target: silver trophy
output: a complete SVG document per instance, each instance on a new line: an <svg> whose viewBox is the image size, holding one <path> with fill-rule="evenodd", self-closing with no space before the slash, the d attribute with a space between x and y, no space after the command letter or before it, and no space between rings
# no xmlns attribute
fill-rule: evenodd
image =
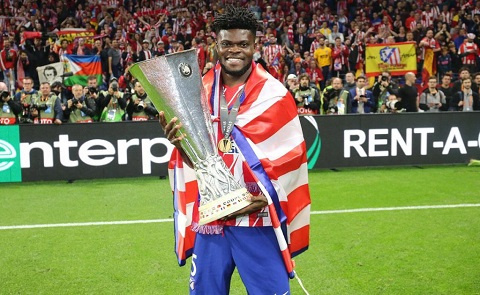
<svg viewBox="0 0 480 295"><path fill-rule="evenodd" d="M203 87L195 48L190 50L158 57L134 64L130 69L131 74L138 79L156 108L164 112L167 122L176 116L182 125L177 135L184 135L181 146L194 165L200 196L199 214L200 218L199 224L202 225L226 216L245 207L250 204L248 191L237 182L224 162L218 154L217 147L215 140L207 98Z"/></svg>

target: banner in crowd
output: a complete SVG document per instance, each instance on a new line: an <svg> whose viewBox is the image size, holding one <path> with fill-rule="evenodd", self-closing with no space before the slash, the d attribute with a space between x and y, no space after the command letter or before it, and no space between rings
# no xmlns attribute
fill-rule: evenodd
<svg viewBox="0 0 480 295"><path fill-rule="evenodd" d="M72 86L75 84L79 84L83 86L87 85L88 76L95 75L97 78L98 85L102 83L102 72L101 65L100 56L96 55L88 55L84 56L76 55L61 55L61 61L63 64L65 75L64 83L65 86Z"/></svg>
<svg viewBox="0 0 480 295"><path fill-rule="evenodd" d="M397 76L406 74L408 72L417 73L417 61L416 50L413 42L400 42L402 43L380 44L368 44L366 47L366 54L365 58L366 62L366 76L369 77L380 75L382 71L386 71L390 72L392 76Z"/></svg>
<svg viewBox="0 0 480 295"><path fill-rule="evenodd" d="M39 67L37 67L37 71L40 83L48 82L51 86L52 83L57 81L62 82L62 75L64 74L63 63L61 62L56 62L58 63L54 63Z"/></svg>
<svg viewBox="0 0 480 295"><path fill-rule="evenodd" d="M57 36L58 36L60 40L66 40L70 43L71 43L77 38L85 38L86 42L86 44L93 44L93 38L95 35L95 31L93 30L88 30L80 28L72 28L70 29L66 29L58 31L55 32Z"/></svg>

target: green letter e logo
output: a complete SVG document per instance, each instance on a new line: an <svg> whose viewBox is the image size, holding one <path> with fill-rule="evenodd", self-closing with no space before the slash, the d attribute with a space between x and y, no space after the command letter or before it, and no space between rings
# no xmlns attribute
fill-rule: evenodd
<svg viewBox="0 0 480 295"><path fill-rule="evenodd" d="M19 152L19 126L1 126L0 129L0 182L21 182L21 172Z"/></svg>

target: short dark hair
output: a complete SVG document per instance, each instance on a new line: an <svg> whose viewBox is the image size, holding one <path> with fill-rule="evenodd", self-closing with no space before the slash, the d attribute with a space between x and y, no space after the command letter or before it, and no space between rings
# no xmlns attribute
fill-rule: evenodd
<svg viewBox="0 0 480 295"><path fill-rule="evenodd" d="M217 35L222 30L238 29L242 29L249 30L255 37L257 31L259 28L259 24L255 16L251 11L246 8L242 7L235 7L230 5L226 7L226 8L224 13L216 16L214 22L213 20L212 28Z"/></svg>

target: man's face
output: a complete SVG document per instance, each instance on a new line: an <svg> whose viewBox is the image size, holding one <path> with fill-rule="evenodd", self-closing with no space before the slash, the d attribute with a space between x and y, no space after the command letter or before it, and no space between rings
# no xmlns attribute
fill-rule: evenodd
<svg viewBox="0 0 480 295"><path fill-rule="evenodd" d="M4 44L4 48L7 49L11 48L10 47L10 43L9 40L5 40L3 44Z"/></svg>
<svg viewBox="0 0 480 295"><path fill-rule="evenodd" d="M77 97L77 99L82 97L83 95L83 87L78 87L78 86L76 87L72 87L72 94L73 94L76 99Z"/></svg>
<svg viewBox="0 0 480 295"><path fill-rule="evenodd" d="M465 79L467 80L464 80L462 84L464 89L468 90L471 89L471 80L469 79Z"/></svg>
<svg viewBox="0 0 480 295"><path fill-rule="evenodd" d="M353 83L354 81L354 75L351 73L347 73L345 77L347 83Z"/></svg>
<svg viewBox="0 0 480 295"><path fill-rule="evenodd" d="M428 30L426 34L426 36L428 39L432 39L433 37L433 31L432 30Z"/></svg>
<svg viewBox="0 0 480 295"><path fill-rule="evenodd" d="M470 74L468 70L465 70L461 71L460 75L461 79L464 79L470 77Z"/></svg>
<svg viewBox="0 0 480 295"><path fill-rule="evenodd" d="M445 85L449 85L451 82L451 77L449 76L444 76L442 79L442 83Z"/></svg>
<svg viewBox="0 0 480 295"><path fill-rule="evenodd" d="M342 83L341 79L337 78L334 78L333 82L332 80L332 85L333 89L338 90L340 90L342 87Z"/></svg>
<svg viewBox="0 0 480 295"><path fill-rule="evenodd" d="M300 86L304 87L308 87L310 83L309 78L307 77L302 77L300 80Z"/></svg>
<svg viewBox="0 0 480 295"><path fill-rule="evenodd" d="M232 29L230 30L221 30L218 35L217 40L217 49L219 57L219 60L223 70L228 74L237 77L241 76L248 71L251 67L254 51L255 37L249 30L239 29Z"/></svg>
<svg viewBox="0 0 480 295"><path fill-rule="evenodd" d="M358 82L356 83L358 88L364 88L366 83L365 79L364 78L360 78L356 81Z"/></svg>
<svg viewBox="0 0 480 295"><path fill-rule="evenodd" d="M49 95L51 91L50 86L48 83L45 83L40 86L40 90L43 96L47 96Z"/></svg>
<svg viewBox="0 0 480 295"><path fill-rule="evenodd" d="M145 92L143 86L138 82L136 83L135 84L134 89L138 94L143 95Z"/></svg>
<svg viewBox="0 0 480 295"><path fill-rule="evenodd" d="M33 81L30 79L24 79L23 82L24 90L27 92L31 91L33 87Z"/></svg>
<svg viewBox="0 0 480 295"><path fill-rule="evenodd" d="M429 79L428 82L428 87L433 89L434 88L435 88L437 84L436 79Z"/></svg>
<svg viewBox="0 0 480 295"><path fill-rule="evenodd" d="M475 78L475 82L476 84L480 84L480 75L476 75Z"/></svg>
<svg viewBox="0 0 480 295"><path fill-rule="evenodd" d="M87 82L87 86L90 87L95 87L96 89L97 85L97 80L95 79L89 79Z"/></svg>

